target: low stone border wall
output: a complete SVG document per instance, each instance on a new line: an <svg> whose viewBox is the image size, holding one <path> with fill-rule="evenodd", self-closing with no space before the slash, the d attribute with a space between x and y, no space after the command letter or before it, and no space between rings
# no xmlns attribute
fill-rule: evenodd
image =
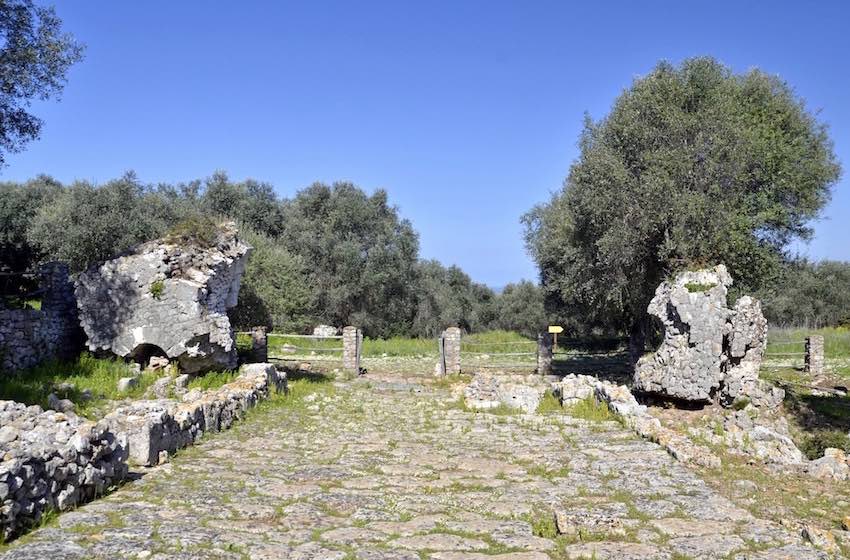
<svg viewBox="0 0 850 560"><path fill-rule="evenodd" d="M7 540L39 520L44 513L51 510L65 510L92 499L126 477L127 471L127 443L125 435L112 433L104 422L90 422L75 416L10 401L0 401L0 493L0 534Z"/></svg>
<svg viewBox="0 0 850 560"><path fill-rule="evenodd" d="M114 432L127 432L130 459L134 463L145 466L157 465L179 449L191 445L205 433L226 430L237 420L242 419L247 411L274 391L285 390L286 376L277 371L274 365L265 363L243 365L238 378L216 390L205 391L193 390L185 394L181 401L166 399L136 401L121 407L106 416L105 421Z"/></svg>
<svg viewBox="0 0 850 560"><path fill-rule="evenodd" d="M661 445L677 460L702 466L716 468L721 465L721 461L709 448L695 444L685 436L662 426L659 420L648 413L647 407L638 403L627 387L600 380L590 376L570 374L561 381L552 385L552 390L564 406L576 403L592 395L597 401L605 404L622 419L624 425L634 431L639 435Z"/></svg>

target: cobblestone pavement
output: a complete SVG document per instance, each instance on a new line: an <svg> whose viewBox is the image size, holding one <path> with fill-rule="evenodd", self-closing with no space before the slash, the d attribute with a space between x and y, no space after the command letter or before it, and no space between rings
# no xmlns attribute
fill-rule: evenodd
<svg viewBox="0 0 850 560"><path fill-rule="evenodd" d="M106 497L69 513L12 544L0 559L197 558L415 560L429 558L445 560L543 560L547 558L646 559L725 558L745 559L826 558L783 527L757 518L732 504L655 444L637 438L614 422L591 422L564 415L502 415L466 412L448 390L404 382L356 382L320 385L314 395L264 407L235 429L213 436ZM553 516L557 510L563 534L556 536Z"/></svg>

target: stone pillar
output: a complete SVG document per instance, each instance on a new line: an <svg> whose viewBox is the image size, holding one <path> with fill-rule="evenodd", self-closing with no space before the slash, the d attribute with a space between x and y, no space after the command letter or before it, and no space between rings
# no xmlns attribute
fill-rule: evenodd
<svg viewBox="0 0 850 560"><path fill-rule="evenodd" d="M553 348L553 338L551 334L547 333L542 333L538 335L537 357L537 373L541 375L550 375L552 372Z"/></svg>
<svg viewBox="0 0 850 560"><path fill-rule="evenodd" d="M69 269L67 264L62 262L46 262L39 267L40 280L39 285L43 291L41 311L54 311L60 313L72 312L76 316L76 303L74 293L74 287L69 278Z"/></svg>
<svg viewBox="0 0 850 560"><path fill-rule="evenodd" d="M819 335L812 335L806 338L806 342L805 371L814 375L821 375L824 371L824 337Z"/></svg>
<svg viewBox="0 0 850 560"><path fill-rule="evenodd" d="M360 373L360 364L362 340L362 332L357 327L351 326L347 326L343 328L342 336L343 346L343 369Z"/></svg>
<svg viewBox="0 0 850 560"><path fill-rule="evenodd" d="M460 354L461 332L459 328L455 327L449 327L441 334L441 373L446 374L459 374L461 371L461 359Z"/></svg>
<svg viewBox="0 0 850 560"><path fill-rule="evenodd" d="M268 362L268 352L267 331L267 327L263 326L257 326L252 328L251 333L252 344L251 357L251 361L254 363L264 363Z"/></svg>

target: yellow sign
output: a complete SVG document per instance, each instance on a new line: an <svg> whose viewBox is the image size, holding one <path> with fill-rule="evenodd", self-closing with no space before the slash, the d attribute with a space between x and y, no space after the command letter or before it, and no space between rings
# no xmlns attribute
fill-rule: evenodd
<svg viewBox="0 0 850 560"><path fill-rule="evenodd" d="M562 326L551 326L551 324L548 328L548 332L551 334L557 334L562 333L564 329L563 328Z"/></svg>

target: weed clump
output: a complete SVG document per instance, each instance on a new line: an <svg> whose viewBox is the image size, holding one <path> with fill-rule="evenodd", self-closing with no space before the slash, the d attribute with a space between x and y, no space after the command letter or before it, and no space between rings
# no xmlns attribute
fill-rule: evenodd
<svg viewBox="0 0 850 560"><path fill-rule="evenodd" d="M826 448L836 448L844 451L850 453L850 437L846 434L837 430L820 430L804 436L800 446L801 451L811 460L817 459L823 456Z"/></svg>
<svg viewBox="0 0 850 560"><path fill-rule="evenodd" d="M216 244L221 228L216 220L207 216L197 215L188 218L178 223L169 230L164 239L169 243L185 246L193 246L201 248L211 248Z"/></svg>

